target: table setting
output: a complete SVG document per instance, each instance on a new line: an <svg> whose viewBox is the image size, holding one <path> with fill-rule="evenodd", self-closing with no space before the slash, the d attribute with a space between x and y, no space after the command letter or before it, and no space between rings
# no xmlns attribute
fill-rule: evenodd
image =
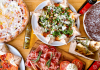
<svg viewBox="0 0 100 70"><path fill-rule="evenodd" d="M9 70L100 70L100 31L99 27L100 13L100 1L98 0L1 0L0 3L0 53L0 70L6 69Z"/></svg>

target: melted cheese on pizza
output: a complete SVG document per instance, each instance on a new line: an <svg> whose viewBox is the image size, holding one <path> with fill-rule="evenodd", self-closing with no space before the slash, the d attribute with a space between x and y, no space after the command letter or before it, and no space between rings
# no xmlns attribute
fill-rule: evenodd
<svg viewBox="0 0 100 70"><path fill-rule="evenodd" d="M0 70L18 70L18 66L14 63L14 60L12 63L13 58L12 60L13 56L11 53L6 53L8 54L0 55Z"/></svg>
<svg viewBox="0 0 100 70"><path fill-rule="evenodd" d="M6 38L8 35L8 37L11 36L13 37L13 35L14 37L17 31L21 31L21 29L22 25L26 22L22 21L28 18L25 17L25 10L22 3L22 5L19 5L19 3L15 1L5 0L0 0L0 38Z"/></svg>

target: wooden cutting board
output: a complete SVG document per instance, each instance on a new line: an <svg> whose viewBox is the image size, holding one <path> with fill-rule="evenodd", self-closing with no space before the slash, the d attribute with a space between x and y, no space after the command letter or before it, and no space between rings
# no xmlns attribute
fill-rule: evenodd
<svg viewBox="0 0 100 70"><path fill-rule="evenodd" d="M70 61L71 62L75 59L79 59L80 61L80 59L76 57L72 54L63 50L56 47L56 48L60 53L61 51L61 57L59 63L63 61ZM33 46L30 52L36 49L36 47L37 47L41 44L45 44L39 40L37 40ZM84 65L82 70L85 70L85 67L86 63L85 62L81 60L83 64ZM49 45L48 44L48 46L49 46Z"/></svg>

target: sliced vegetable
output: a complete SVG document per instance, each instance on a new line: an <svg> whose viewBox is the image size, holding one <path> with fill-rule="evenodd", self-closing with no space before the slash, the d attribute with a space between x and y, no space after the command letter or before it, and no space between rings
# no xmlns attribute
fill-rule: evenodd
<svg viewBox="0 0 100 70"><path fill-rule="evenodd" d="M80 60L76 59L75 59L71 62L74 63L78 68L78 70L82 70L83 66L83 64Z"/></svg>
<svg viewBox="0 0 100 70"><path fill-rule="evenodd" d="M66 68L70 62L68 61L62 61L60 64L60 70L66 70Z"/></svg>
<svg viewBox="0 0 100 70"><path fill-rule="evenodd" d="M55 6L58 7L61 5L58 3L54 3Z"/></svg>

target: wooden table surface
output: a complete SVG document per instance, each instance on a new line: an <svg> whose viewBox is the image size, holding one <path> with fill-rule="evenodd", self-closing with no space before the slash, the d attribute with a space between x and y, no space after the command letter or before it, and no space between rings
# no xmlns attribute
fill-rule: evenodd
<svg viewBox="0 0 100 70"><path fill-rule="evenodd" d="M13 46L18 49L18 50L22 55L25 61L31 49L34 44L38 39L33 33L33 30L31 36L30 48L28 49L23 49L23 45L24 41L25 29L18 37L13 40L7 43ZM30 11L34 11L34 10L38 5L44 1L45 0L24 0L24 1L28 7L28 8ZM69 3L74 6L74 7L77 11L86 0L69 0ZM81 36L87 37L87 36L84 30L83 25L83 15L81 15L80 18L80 29L79 29L81 33ZM91 64L93 61L91 60L86 59L78 56L75 57L78 57L82 60L86 62L86 66L85 70L87 70L87 69ZM68 44L63 46L59 46L59 48L64 50L67 51L69 50L70 43ZM26 68L26 70L31 70L28 68Z"/></svg>

